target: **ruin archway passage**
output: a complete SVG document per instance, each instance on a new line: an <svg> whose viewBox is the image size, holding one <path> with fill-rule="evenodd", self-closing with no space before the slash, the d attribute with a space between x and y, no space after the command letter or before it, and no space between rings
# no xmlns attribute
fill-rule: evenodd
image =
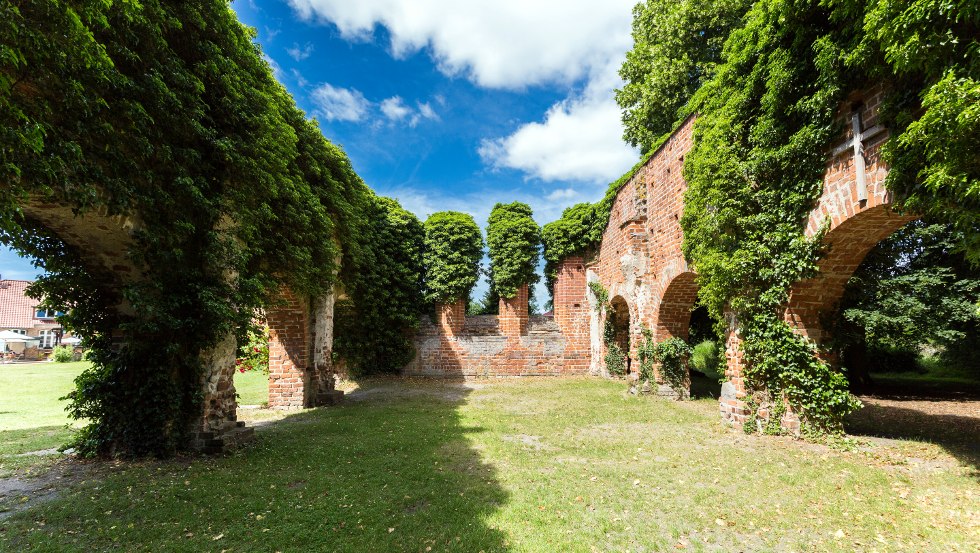
<svg viewBox="0 0 980 553"><path fill-rule="evenodd" d="M608 328L605 330L607 334L606 338L607 344L617 346L624 356L624 361L623 374L628 374L632 371L631 352L630 309L625 299L621 296L615 296L610 303L610 311L607 322ZM615 372L612 368L610 372Z"/></svg>

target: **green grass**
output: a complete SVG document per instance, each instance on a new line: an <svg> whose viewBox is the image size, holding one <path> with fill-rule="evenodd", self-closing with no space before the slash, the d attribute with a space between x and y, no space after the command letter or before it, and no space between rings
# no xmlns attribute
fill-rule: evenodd
<svg viewBox="0 0 980 553"><path fill-rule="evenodd" d="M882 386L886 389L906 389L915 391L945 393L966 393L980 395L980 375L974 374L964 369L946 366L938 357L924 357L919 362L923 370L919 372L908 371L902 372L876 372L871 375L876 386Z"/></svg>
<svg viewBox="0 0 980 553"><path fill-rule="evenodd" d="M340 407L302 412L260 430L257 445L226 457L126 464L105 469L104 475L65 490L59 498L0 522L0 550L21 551L463 551L912 551L974 551L980 542L977 471L938 451L943 463L913 469L887 445L867 445L848 453L782 438L748 436L720 425L714 399L683 403L625 395L621 382L586 380L510 380L469 390L432 383L385 381L371 383Z"/></svg>
<svg viewBox="0 0 980 553"><path fill-rule="evenodd" d="M0 476L34 465L44 465L47 460L44 456L17 456L23 453L56 448L67 442L72 431L69 425L78 426L76 422L70 421L65 410L66 402L58 400L74 388L73 379L88 366L87 362L65 363L0 364Z"/></svg>
<svg viewBox="0 0 980 553"><path fill-rule="evenodd" d="M236 372L234 376L234 384L238 396L238 401L239 405L260 405L268 403L268 375L261 371L255 370L256 371Z"/></svg>

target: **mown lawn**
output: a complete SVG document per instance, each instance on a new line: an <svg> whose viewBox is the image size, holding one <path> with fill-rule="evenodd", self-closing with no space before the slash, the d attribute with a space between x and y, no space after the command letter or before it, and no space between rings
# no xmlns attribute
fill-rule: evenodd
<svg viewBox="0 0 980 553"><path fill-rule="evenodd" d="M234 378L234 384L238 398L238 405L262 405L268 403L268 375L258 370L252 371L236 372Z"/></svg>
<svg viewBox="0 0 980 553"><path fill-rule="evenodd" d="M73 379L89 365L85 362L67 363L44 363L26 364L0 364L0 477L14 470L37 464L45 465L46 456L22 457L18 454L56 448L67 442L76 423L72 424L65 411L66 402L59 400L74 388Z"/></svg>
<svg viewBox="0 0 980 553"><path fill-rule="evenodd" d="M342 406L298 413L260 430L257 444L232 456L106 466L104 474L65 490L59 498L0 522L0 549L43 551L464 551L975 551L980 544L980 492L976 465L925 442L914 447L931 455L927 464L907 456L904 446L873 442L846 452L785 439L748 436L720 425L715 400L680 403L625 395L621 383L594 379L509 381L468 388L427 382L379 381L364 383Z"/></svg>

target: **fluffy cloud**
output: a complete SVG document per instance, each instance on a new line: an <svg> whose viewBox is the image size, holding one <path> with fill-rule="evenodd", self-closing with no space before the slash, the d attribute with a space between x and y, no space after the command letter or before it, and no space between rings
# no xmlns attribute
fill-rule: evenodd
<svg viewBox="0 0 980 553"><path fill-rule="evenodd" d="M288 55L298 62L308 58L312 55L314 48L312 44L308 43L302 48L297 44L294 43L293 47L287 48L286 51Z"/></svg>
<svg viewBox="0 0 980 553"><path fill-rule="evenodd" d="M384 100L380 103L380 110L390 121L395 122L405 121L411 127L415 127L423 119L437 120L438 116L429 103L418 103L418 108L413 108L407 105L400 96L395 96Z"/></svg>
<svg viewBox="0 0 980 553"><path fill-rule="evenodd" d="M362 38L371 34L377 24L389 29L393 55L404 56L428 46L443 73L454 75L463 74L481 86L515 88L550 82L573 82L607 66L611 58L619 59L631 45L630 28L634 0L534 0L477 0L469 2L445 0L288 0L301 19L333 23L347 38Z"/></svg>
<svg viewBox="0 0 980 553"><path fill-rule="evenodd" d="M361 92L354 89L337 88L325 83L313 90L310 97L316 107L316 114L322 117L327 121L360 121L367 116L371 104L366 100Z"/></svg>
<svg viewBox="0 0 980 553"><path fill-rule="evenodd" d="M388 28L393 55L402 56L427 47L441 70L449 75L463 75L483 87L519 89L531 85L551 84L570 85L586 83L585 89L552 106L541 121L524 124L508 136L484 140L479 151L485 162L495 167L515 169L545 181L567 180L609 183L635 163L638 153L623 143L620 111L613 97L613 89L621 84L616 72L632 43L630 34L633 0L534 0L478 0L463 3L445 0L288 0L302 19L333 23L345 37L354 39L371 37L376 24ZM392 104L389 118L418 123L418 118L400 110L412 108ZM419 106L418 115L426 117L427 104Z"/></svg>

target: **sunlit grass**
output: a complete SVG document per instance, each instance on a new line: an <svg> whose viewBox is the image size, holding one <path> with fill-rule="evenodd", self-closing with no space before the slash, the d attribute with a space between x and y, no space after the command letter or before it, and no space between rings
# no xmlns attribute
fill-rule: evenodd
<svg viewBox="0 0 980 553"><path fill-rule="evenodd" d="M343 406L295 414L261 431L256 446L227 457L131 464L65 492L59 499L14 516L0 535L0 549L48 551L445 551L937 551L974 551L980 542L976 467L939 450L938 461L925 468L909 462L886 445L864 444L849 453L781 438L748 436L720 425L714 399L683 403L625 395L622 383L599 380L520 380L468 388L410 381L365 382Z"/></svg>

